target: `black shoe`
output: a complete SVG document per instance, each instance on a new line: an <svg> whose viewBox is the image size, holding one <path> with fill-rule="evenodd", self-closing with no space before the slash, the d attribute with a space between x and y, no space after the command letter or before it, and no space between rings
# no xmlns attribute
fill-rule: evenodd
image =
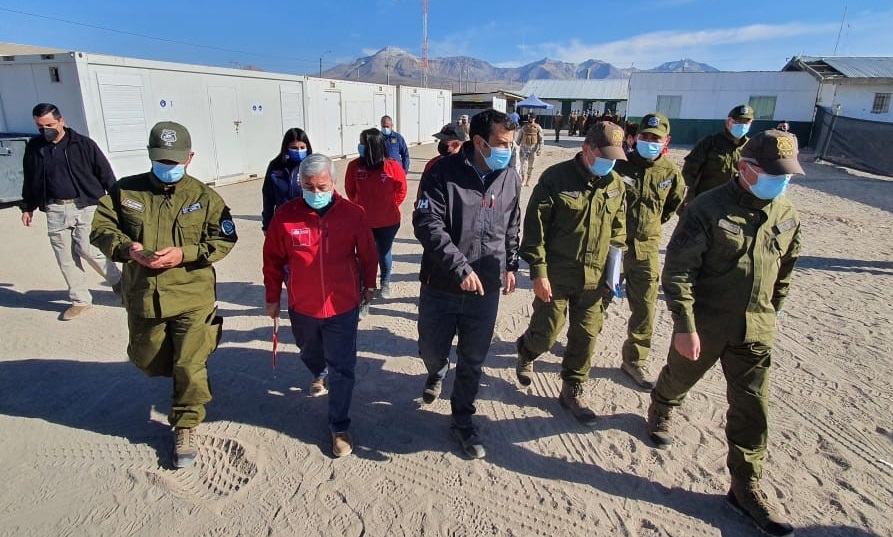
<svg viewBox="0 0 893 537"><path fill-rule="evenodd" d="M424 390L423 389L422 399L425 404L431 404L440 396L442 389L442 379L436 377L430 378L426 382Z"/></svg>
<svg viewBox="0 0 893 537"><path fill-rule="evenodd" d="M476 428L474 427L460 427L455 424L451 426L451 434L456 438L459 443L463 453L470 459L480 459L485 457L486 451L482 444Z"/></svg>

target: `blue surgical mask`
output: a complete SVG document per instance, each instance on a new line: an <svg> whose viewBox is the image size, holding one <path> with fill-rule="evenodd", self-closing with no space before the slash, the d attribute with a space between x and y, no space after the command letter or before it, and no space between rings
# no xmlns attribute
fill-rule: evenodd
<svg viewBox="0 0 893 537"><path fill-rule="evenodd" d="M384 136L388 136L392 133L392 129L388 128L382 128L381 131Z"/></svg>
<svg viewBox="0 0 893 537"><path fill-rule="evenodd" d="M639 155L644 158L650 160L654 159L659 156L663 148L663 143L659 142L650 142L643 140L637 140L635 147Z"/></svg>
<svg viewBox="0 0 893 537"><path fill-rule="evenodd" d="M307 149L299 149L287 148L288 155L288 159L295 162L300 163L307 155Z"/></svg>
<svg viewBox="0 0 893 537"><path fill-rule="evenodd" d="M594 163L590 167L590 171L595 175L600 177L608 175L614 167L616 161L611 159L607 159L600 157L596 157Z"/></svg>
<svg viewBox="0 0 893 537"><path fill-rule="evenodd" d="M788 174L778 175L772 175L761 173L757 173L757 183L749 186L751 193L758 198L764 200L772 200L784 193L790 181L792 175ZM750 170L754 171L752 166Z"/></svg>
<svg viewBox="0 0 893 537"><path fill-rule="evenodd" d="M360 157L364 157L365 156L365 152L366 146L363 144L358 144L357 149L357 151Z"/></svg>
<svg viewBox="0 0 893 537"><path fill-rule="evenodd" d="M491 146L484 140L485 145L490 148L490 157L483 157L482 152L481 154L487 166L493 171L501 170L507 167L512 158L512 150L509 148L495 148Z"/></svg>
<svg viewBox="0 0 893 537"><path fill-rule="evenodd" d="M333 195L332 191L322 192L314 192L306 190L302 190L302 196L305 202L312 208L317 210L326 207L332 200Z"/></svg>
<svg viewBox="0 0 893 537"><path fill-rule="evenodd" d="M732 123L730 130L731 134L736 138L740 138L744 136L748 133L750 127L750 123L745 123L741 124L737 123Z"/></svg>
<svg viewBox="0 0 893 537"><path fill-rule="evenodd" d="M153 161L152 164L152 172L162 183L171 184L178 182L185 174L185 164L165 164L161 162Z"/></svg>

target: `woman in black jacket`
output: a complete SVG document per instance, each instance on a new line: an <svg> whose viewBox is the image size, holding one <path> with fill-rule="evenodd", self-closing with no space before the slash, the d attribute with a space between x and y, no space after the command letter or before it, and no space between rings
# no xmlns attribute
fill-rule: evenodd
<svg viewBox="0 0 893 537"><path fill-rule="evenodd" d="M298 170L301 161L313 152L310 141L305 131L299 128L291 128L285 132L279 154L270 162L266 171L262 189L263 202L262 217L262 230L265 232L276 209L292 199L301 195L301 184Z"/></svg>

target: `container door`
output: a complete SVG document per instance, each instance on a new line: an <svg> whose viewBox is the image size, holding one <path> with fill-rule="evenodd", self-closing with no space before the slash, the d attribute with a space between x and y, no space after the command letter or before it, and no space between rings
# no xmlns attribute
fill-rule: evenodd
<svg viewBox="0 0 893 537"><path fill-rule="evenodd" d="M303 88L301 85L289 86L291 85L280 85L280 95L282 122L282 134L289 129L297 127L306 130L304 115Z"/></svg>
<svg viewBox="0 0 893 537"><path fill-rule="evenodd" d="M244 172L243 168L242 149L239 139L241 122L238 112L235 89L230 87L209 87L209 95L210 115L215 156L216 182L220 183L235 179Z"/></svg>
<svg viewBox="0 0 893 537"><path fill-rule="evenodd" d="M342 136L342 120L341 93L337 91L324 91L322 100L323 116L322 128L323 126L322 139L323 143L321 152L331 157L339 157L344 155Z"/></svg>

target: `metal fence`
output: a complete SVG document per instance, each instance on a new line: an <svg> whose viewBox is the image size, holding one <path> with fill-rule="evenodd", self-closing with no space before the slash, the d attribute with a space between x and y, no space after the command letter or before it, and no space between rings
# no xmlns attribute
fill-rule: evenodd
<svg viewBox="0 0 893 537"><path fill-rule="evenodd" d="M893 124L889 123L857 119L836 115L828 107L817 107L816 115L810 144L815 148L817 158L860 170L883 175L893 175L893 151L889 151L888 142L893 139Z"/></svg>

